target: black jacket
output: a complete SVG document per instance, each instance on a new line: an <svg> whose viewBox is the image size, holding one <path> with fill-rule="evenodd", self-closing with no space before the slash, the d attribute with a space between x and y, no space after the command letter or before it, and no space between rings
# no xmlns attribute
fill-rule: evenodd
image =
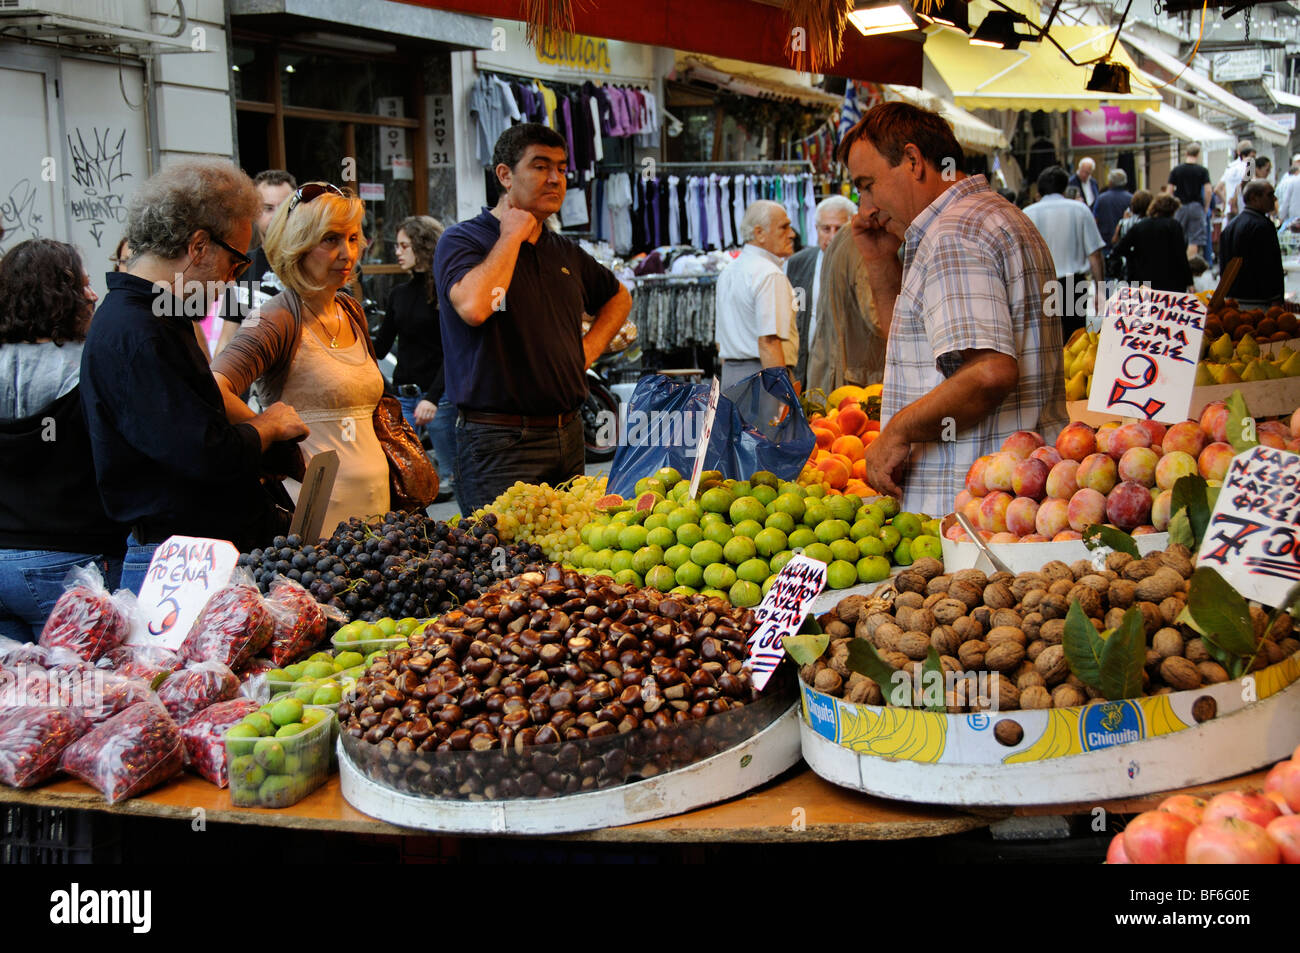
<svg viewBox="0 0 1300 953"><path fill-rule="evenodd" d="M1277 232L1269 219L1255 209L1247 208L1233 218L1221 234L1220 244L1220 259L1226 265L1235 256L1243 259L1239 273L1227 294L1235 298L1251 301L1274 301L1282 298L1284 290L1284 270Z"/></svg>
<svg viewBox="0 0 1300 953"><path fill-rule="evenodd" d="M429 272L414 272L410 280L393 288L388 298L384 320L374 338L376 358L384 358L396 343L396 365L392 381L395 386L413 384L420 388L426 400L436 404L444 391L444 362L441 330L436 294L433 301L428 300Z"/></svg>
<svg viewBox="0 0 1300 953"><path fill-rule="evenodd" d="M1183 293L1194 283L1186 253L1186 240L1181 225L1172 217L1147 217L1134 224L1125 234L1116 247L1117 252L1125 257L1128 264L1127 277L1129 281L1149 282L1154 290Z"/></svg>

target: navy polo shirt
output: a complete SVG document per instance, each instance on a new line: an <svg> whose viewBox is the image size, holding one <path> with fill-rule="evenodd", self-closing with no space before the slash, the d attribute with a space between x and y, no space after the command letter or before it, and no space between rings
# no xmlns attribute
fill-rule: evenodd
<svg viewBox="0 0 1300 953"><path fill-rule="evenodd" d="M619 280L572 241L544 227L537 243L523 242L500 312L495 310L478 328L464 322L449 301L449 289L486 258L500 236L500 221L485 207L479 216L448 228L436 245L433 270L438 297L445 365L446 394L459 409L517 415L559 415L576 409L586 397L585 361L582 343L582 314L594 315L618 292Z"/></svg>

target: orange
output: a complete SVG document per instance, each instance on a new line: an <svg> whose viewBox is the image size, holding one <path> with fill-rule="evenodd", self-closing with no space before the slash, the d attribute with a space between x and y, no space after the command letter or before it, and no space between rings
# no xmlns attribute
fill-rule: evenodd
<svg viewBox="0 0 1300 953"><path fill-rule="evenodd" d="M864 443L855 435L850 433L835 440L831 448L832 453L842 454L851 461L860 458L864 450Z"/></svg>

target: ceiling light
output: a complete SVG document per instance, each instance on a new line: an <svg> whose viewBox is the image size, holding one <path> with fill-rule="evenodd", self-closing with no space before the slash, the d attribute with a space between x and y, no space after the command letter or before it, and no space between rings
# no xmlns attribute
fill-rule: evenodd
<svg viewBox="0 0 1300 953"><path fill-rule="evenodd" d="M969 12L965 0L933 0L928 12L916 11L918 17L927 23L959 29L965 32L969 32Z"/></svg>
<svg viewBox="0 0 1300 953"><path fill-rule="evenodd" d="M987 14L970 39L971 44L1014 50L1023 42L1037 40L1034 36L1016 32L1015 26L1020 23L1029 23L1021 14L1003 11L994 11Z"/></svg>
<svg viewBox="0 0 1300 953"><path fill-rule="evenodd" d="M1127 67L1121 64L1102 61L1095 65L1091 76L1085 88L1089 91L1126 95L1130 93L1130 73Z"/></svg>
<svg viewBox="0 0 1300 953"><path fill-rule="evenodd" d="M858 0L854 10L847 15L849 19L862 35L867 36L914 30L918 29L920 24L908 0Z"/></svg>

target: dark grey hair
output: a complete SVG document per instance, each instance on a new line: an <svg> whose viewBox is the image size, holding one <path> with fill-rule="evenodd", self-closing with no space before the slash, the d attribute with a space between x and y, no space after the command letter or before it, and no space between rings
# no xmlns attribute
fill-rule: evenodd
<svg viewBox="0 0 1300 953"><path fill-rule="evenodd" d="M169 260L182 257L194 231L209 228L215 238L227 241L240 223L252 223L260 208L260 199L251 179L230 161L215 159L184 159L168 165L141 185L129 204L125 238L136 256L147 253Z"/></svg>

